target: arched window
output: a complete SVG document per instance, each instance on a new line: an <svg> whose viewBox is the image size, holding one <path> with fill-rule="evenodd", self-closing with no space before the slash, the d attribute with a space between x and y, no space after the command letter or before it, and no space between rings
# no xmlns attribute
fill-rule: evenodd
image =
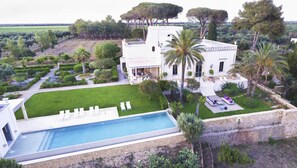
<svg viewBox="0 0 297 168"><path fill-rule="evenodd" d="M152 46L152 50L154 53L155 49L155 46Z"/></svg>

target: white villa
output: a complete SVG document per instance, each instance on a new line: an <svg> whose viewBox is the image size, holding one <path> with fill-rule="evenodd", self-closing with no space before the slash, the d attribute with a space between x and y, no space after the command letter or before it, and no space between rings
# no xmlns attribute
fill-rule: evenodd
<svg viewBox="0 0 297 168"><path fill-rule="evenodd" d="M148 32L146 41L140 40L136 41L122 40L122 49L123 55L120 60L121 64L121 71L127 73L130 84L137 84L146 79L155 79L162 78L168 80L173 80L179 83L181 79L181 65L174 65L170 67L165 64L164 53L170 49L166 45L168 40L172 40L171 34L176 35L178 31L180 31L184 28L176 26L148 26ZM186 74L185 73L186 78L194 78L201 82L201 89L204 88L212 89L216 91L221 90L222 83L229 82L233 82L241 85L245 87L247 86L247 80L239 75L233 76L228 75L228 71L231 69L233 64L235 63L237 50L237 45L202 39L201 44L205 50L201 53L205 60L202 64L198 63L194 65L187 65ZM191 76L187 75L191 73Z"/></svg>

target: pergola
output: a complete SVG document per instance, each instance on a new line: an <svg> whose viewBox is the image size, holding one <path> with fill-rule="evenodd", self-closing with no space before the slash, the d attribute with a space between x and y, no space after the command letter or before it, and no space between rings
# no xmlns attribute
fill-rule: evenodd
<svg viewBox="0 0 297 168"><path fill-rule="evenodd" d="M10 107L14 113L20 108L21 108L24 118L25 119L26 119L27 121L28 117L24 103L24 98L15 99L9 100L5 98L4 97L3 101L0 101L0 104L9 104Z"/></svg>

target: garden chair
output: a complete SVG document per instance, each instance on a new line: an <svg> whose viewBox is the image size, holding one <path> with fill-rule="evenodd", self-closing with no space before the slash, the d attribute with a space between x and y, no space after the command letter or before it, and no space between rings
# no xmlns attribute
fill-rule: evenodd
<svg viewBox="0 0 297 168"><path fill-rule="evenodd" d="M99 113L99 106L95 106L95 115L98 115Z"/></svg>
<svg viewBox="0 0 297 168"><path fill-rule="evenodd" d="M79 115L80 117L84 116L85 113L84 108L80 108L79 111Z"/></svg>
<svg viewBox="0 0 297 168"><path fill-rule="evenodd" d="M64 119L69 119L70 117L70 110L65 110L65 114Z"/></svg>
<svg viewBox="0 0 297 168"><path fill-rule="evenodd" d="M120 102L121 111L125 111L126 109L124 102Z"/></svg>
<svg viewBox="0 0 297 168"><path fill-rule="evenodd" d="M131 110L132 109L131 106L130 101L126 101L126 104L127 110Z"/></svg>
<svg viewBox="0 0 297 168"><path fill-rule="evenodd" d="M89 115L93 115L94 113L94 107L92 106L90 107L89 108Z"/></svg>
<svg viewBox="0 0 297 168"><path fill-rule="evenodd" d="M74 110L74 117L77 117L75 118L79 117L79 111L76 107Z"/></svg>
<svg viewBox="0 0 297 168"><path fill-rule="evenodd" d="M59 120L65 119L64 118L65 114L64 111L60 111L59 116Z"/></svg>

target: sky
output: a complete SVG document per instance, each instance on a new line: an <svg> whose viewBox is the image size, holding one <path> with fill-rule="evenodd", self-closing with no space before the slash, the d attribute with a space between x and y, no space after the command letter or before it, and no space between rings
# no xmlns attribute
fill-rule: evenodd
<svg viewBox="0 0 297 168"><path fill-rule="evenodd" d="M107 15L111 15L116 21L120 19L120 15L128 11L133 7L142 2L161 2L172 3L183 7L183 12L177 18L171 21L188 21L186 14L189 9L199 7L207 7L213 9L222 9L227 11L229 15L228 21L230 21L236 16L238 16L238 11L242 8L242 4L245 2L254 0L146 0L148 1L140 0L1 0L0 7L0 24L45 23L74 23L75 20L81 18L85 20L90 20L92 21L104 19ZM295 13L296 8L296 4L295 0L274 0L274 4L277 6L283 5L283 16L286 21L297 21L297 17Z"/></svg>

